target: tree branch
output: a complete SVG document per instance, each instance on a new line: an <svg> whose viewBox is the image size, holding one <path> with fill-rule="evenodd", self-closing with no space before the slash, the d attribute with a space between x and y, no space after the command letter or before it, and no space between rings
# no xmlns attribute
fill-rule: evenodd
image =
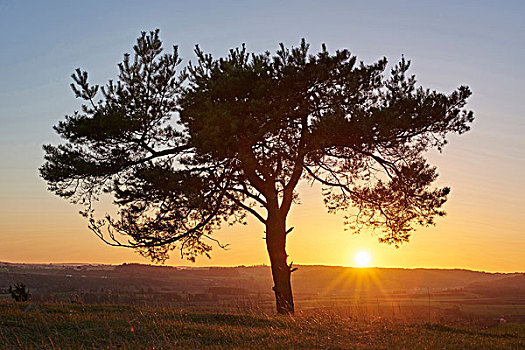
<svg viewBox="0 0 525 350"><path fill-rule="evenodd" d="M234 196L228 194L225 196L230 199L234 201L234 202L245 210L249 212L256 217L259 221L265 225L267 221L256 211L252 208L247 205L246 205L234 197Z"/></svg>
<svg viewBox="0 0 525 350"><path fill-rule="evenodd" d="M301 135L297 149L297 155L291 177L288 183L284 187L284 194L283 199L280 210L285 216L289 212L293 199L294 190L301 177L304 165L304 160L306 153L305 146L308 133L307 116L306 116L301 119Z"/></svg>

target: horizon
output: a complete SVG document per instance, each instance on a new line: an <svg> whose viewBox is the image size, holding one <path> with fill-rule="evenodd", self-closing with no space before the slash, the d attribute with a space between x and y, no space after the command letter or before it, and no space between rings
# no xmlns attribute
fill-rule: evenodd
<svg viewBox="0 0 525 350"><path fill-rule="evenodd" d="M396 4L386 1L347 4L292 1L284 4L273 1L255 4L233 1L223 3L203 2L197 5L131 1L124 6L114 3L20 3L0 0L0 42L4 48L0 60L0 156L3 160L0 170L0 261L34 264L59 264L78 259L85 264L152 263L130 249L119 249L105 245L87 227L88 221L78 215L79 208L47 191L45 182L38 176L38 168L44 163L42 145L60 141L51 127L80 108L70 89L70 76L77 67L88 70L91 83L101 84L116 77L117 64L131 48L140 32L159 28L165 49L177 44L184 64L195 59L193 48L195 43L218 58L245 42L250 52L276 51L280 42L297 46L304 37L311 45L311 53L317 52L324 41L330 52L346 48L368 65L385 56L390 60L387 71L403 56L412 62L409 74L414 74L422 86L448 93L464 83L474 91L465 108L474 111L475 119L469 132L464 135L450 137L442 153L431 151L426 156L440 175L434 187L451 186L452 191L444 208L448 215L437 219L437 226L416 229L410 240L398 249L378 242L378 234L368 230L356 236L345 229L343 214L329 215L322 201L321 188L304 182L299 185L300 205L293 206L287 224L296 228L288 237L287 248L290 260L296 265L352 267L357 252L365 251L371 255L370 264L379 268L424 269L455 269L495 273L525 272L525 232L521 221L525 207L525 138L525 121L522 110L525 45L525 2L513 1L498 3L487 1L457 3L447 0L438 4L407 1ZM225 251L212 242L211 260L200 256L195 264L181 259L178 250L172 251L167 266L226 267L270 264L263 238L264 227L250 217L247 225L225 226L212 236L230 247ZM101 214L111 210L107 201L101 204Z"/></svg>
<svg viewBox="0 0 525 350"><path fill-rule="evenodd" d="M41 265L64 266L113 266L134 265L154 267L165 267L187 269L225 268L241 268L264 267L272 267L268 264L244 265L202 265L198 266L192 265L173 265L159 264L144 262L125 262L114 264L91 262L36 262L22 262L0 261L0 264L25 265ZM502 274L506 275L519 274L525 274L525 270L521 271L494 271L480 270L458 267L453 268L431 267L407 267L379 266L354 266L334 265L312 264L294 264L295 267L326 267L360 269L366 270L375 269L417 270L429 270L452 271L463 271L484 273L493 274Z"/></svg>

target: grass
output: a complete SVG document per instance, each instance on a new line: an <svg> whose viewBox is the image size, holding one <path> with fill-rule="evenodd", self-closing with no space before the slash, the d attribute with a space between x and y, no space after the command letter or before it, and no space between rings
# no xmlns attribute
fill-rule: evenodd
<svg viewBox="0 0 525 350"><path fill-rule="evenodd" d="M450 322L414 323L377 317L364 318L346 310L317 310L299 313L292 317L269 315L259 311L243 312L232 312L188 310L120 305L36 304L28 304L0 301L0 349L171 349L175 348L204 349L444 349L525 349L525 324L510 324L490 325L472 322Z"/></svg>

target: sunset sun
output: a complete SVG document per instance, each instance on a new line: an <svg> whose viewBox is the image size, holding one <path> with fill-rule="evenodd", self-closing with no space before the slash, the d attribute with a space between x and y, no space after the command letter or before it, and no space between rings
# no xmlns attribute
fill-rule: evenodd
<svg viewBox="0 0 525 350"><path fill-rule="evenodd" d="M363 251L356 253L354 257L355 265L357 267L368 267L371 260L371 256L369 252Z"/></svg>

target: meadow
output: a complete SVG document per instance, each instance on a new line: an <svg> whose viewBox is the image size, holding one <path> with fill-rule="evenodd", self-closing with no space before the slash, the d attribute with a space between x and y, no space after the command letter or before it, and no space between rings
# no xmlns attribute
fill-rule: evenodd
<svg viewBox="0 0 525 350"><path fill-rule="evenodd" d="M282 316L256 309L249 310L231 309L157 307L124 305L89 305L66 303L57 304L35 303L20 303L4 300L0 302L0 349L170 349L177 348L200 349L521 349L525 348L525 324L507 323L459 314L450 317L434 312L420 319L413 317L431 310L423 308L402 312L409 308L400 308L389 317L386 308L384 318L368 308L357 305L350 307L327 307L298 311L293 317Z"/></svg>
<svg viewBox="0 0 525 350"><path fill-rule="evenodd" d="M139 265L101 266L37 265L0 263L0 349L278 349L525 349L525 274L493 274L463 270L407 269L361 269L320 266L301 266L294 276L296 314L292 317L276 316L269 269L265 266L224 268L202 268L188 269ZM26 283L33 297L31 302L14 302L7 291L7 287L17 282Z"/></svg>

